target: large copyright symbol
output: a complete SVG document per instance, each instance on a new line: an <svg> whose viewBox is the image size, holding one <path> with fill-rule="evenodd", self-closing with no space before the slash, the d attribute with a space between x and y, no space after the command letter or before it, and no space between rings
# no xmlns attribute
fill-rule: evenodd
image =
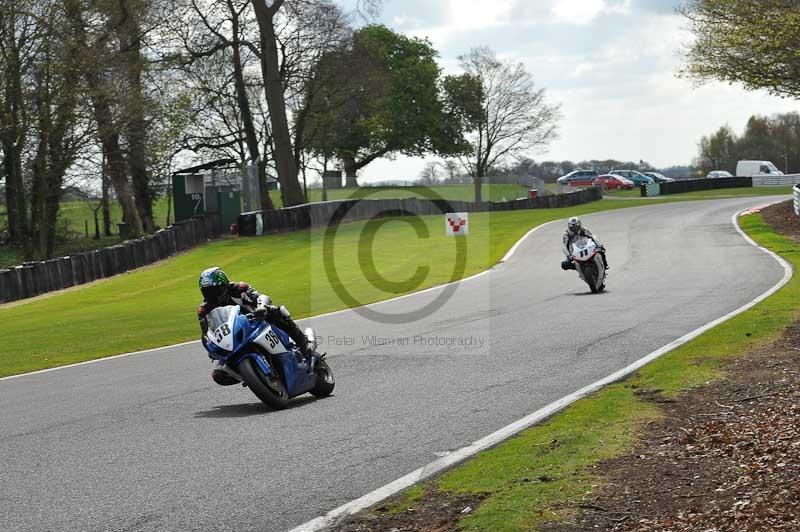
<svg viewBox="0 0 800 532"><path fill-rule="evenodd" d="M456 249L456 255L454 267L449 279L450 283L441 290L435 298L420 308L411 311L399 313L385 313L365 305L346 289L337 272L334 257L336 234L341 223L360 219L354 216L347 217L353 212L359 212L358 206L361 200L375 193L380 189L370 191L363 188L358 191L358 201L345 201L337 208L326 228L323 241L323 258L326 275L330 284L341 301L361 316L376 322L391 324L402 324L415 322L430 315L443 306L450 299L457 289L458 285L452 282L462 279L466 267L467 247L465 238L454 238ZM380 210L371 216L360 233L358 244L358 262L363 275L373 286L387 293L394 294L410 292L420 287L430 272L430 267L418 265L413 275L402 281L392 281L382 276L375 267L373 256L373 246L376 233L381 226L390 221L389 216L402 216L394 220L410 224L415 230L418 238L430 238L429 229L420 215L452 212L449 203L430 188L416 189L424 199L403 201L400 210L396 207ZM435 207L425 208L427 203Z"/></svg>

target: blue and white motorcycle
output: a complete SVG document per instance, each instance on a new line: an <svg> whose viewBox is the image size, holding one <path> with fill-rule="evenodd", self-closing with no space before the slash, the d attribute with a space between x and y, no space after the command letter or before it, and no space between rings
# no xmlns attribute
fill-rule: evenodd
<svg viewBox="0 0 800 532"><path fill-rule="evenodd" d="M333 392L335 382L333 374L323 355L316 351L317 344L313 330L309 328L304 331L311 345L311 354L307 357L303 356L288 334L254 314L242 314L239 305L214 308L208 318L209 327L204 343L211 359L215 361L217 371L223 372L231 378L229 384L243 383L264 403L276 409L282 409L287 406L290 399L306 393L325 398Z"/></svg>

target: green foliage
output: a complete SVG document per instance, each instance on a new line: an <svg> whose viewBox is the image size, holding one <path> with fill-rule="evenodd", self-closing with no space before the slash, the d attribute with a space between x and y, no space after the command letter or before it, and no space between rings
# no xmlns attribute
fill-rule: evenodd
<svg viewBox="0 0 800 532"><path fill-rule="evenodd" d="M795 0L691 0L682 11L689 21L695 40L686 53L687 64L683 74L701 80L718 80L742 84L749 89L765 89L778 96L800 97L800 10Z"/></svg>
<svg viewBox="0 0 800 532"><path fill-rule="evenodd" d="M306 89L309 104L306 110L309 149L316 154L354 160L359 168L377 157L396 152L412 155L428 153L450 154L459 149L460 137L445 114L438 88L440 71L436 61L436 52L428 41L399 34L382 25L370 25L356 31L347 45L322 57L318 69L319 75L310 81Z"/></svg>
<svg viewBox="0 0 800 532"><path fill-rule="evenodd" d="M738 160L770 160L780 169L795 173L800 172L800 112L790 112L769 117L756 115L751 116L742 135L737 135L726 125L712 135L702 138L699 145L699 153L695 164L705 173L711 170L724 170L735 173Z"/></svg>

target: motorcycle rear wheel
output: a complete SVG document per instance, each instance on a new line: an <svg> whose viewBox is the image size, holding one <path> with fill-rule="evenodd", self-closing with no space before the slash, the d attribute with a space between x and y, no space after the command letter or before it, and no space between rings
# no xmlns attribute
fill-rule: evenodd
<svg viewBox="0 0 800 532"><path fill-rule="evenodd" d="M286 408L289 401L289 396L283 383L279 377L268 378L251 359L247 358L238 365L238 371L247 385L254 394L263 402L274 409L279 410Z"/></svg>
<svg viewBox="0 0 800 532"><path fill-rule="evenodd" d="M335 385L335 379L332 371L325 360L320 360L317 364L315 371L317 379L316 386L309 392L314 396L319 398L328 396L333 392Z"/></svg>

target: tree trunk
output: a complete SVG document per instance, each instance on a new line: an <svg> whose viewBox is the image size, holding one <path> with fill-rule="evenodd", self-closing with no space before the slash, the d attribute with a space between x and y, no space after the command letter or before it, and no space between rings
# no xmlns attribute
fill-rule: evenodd
<svg viewBox="0 0 800 532"><path fill-rule="evenodd" d="M4 138L3 145L4 158L3 162L5 179L5 189L9 237L11 242L22 243L27 235L27 212L21 170L21 155L16 142Z"/></svg>
<svg viewBox="0 0 800 532"><path fill-rule="evenodd" d="M148 130L148 123L145 117L145 101L142 84L143 60L141 53L141 31L139 23L139 13L135 5L128 6L125 1L121 0L120 5L124 18L121 30L123 37L120 44L126 65L126 74L128 89L128 99L125 104L128 118L126 125L126 137L128 144L128 164L135 194L135 201L144 231L153 232L155 228L152 209L153 200L147 163L147 151L146 142Z"/></svg>
<svg viewBox="0 0 800 532"><path fill-rule="evenodd" d="M113 185L123 212L123 220L128 226L129 234L133 237L139 237L143 232L143 228L131 187L127 177L127 164L119 142L119 135L115 132L101 133L101 143L106 155L109 179Z"/></svg>
<svg viewBox="0 0 800 532"><path fill-rule="evenodd" d="M4 155L3 163L6 186L6 200L10 241L18 243L24 242L28 234L27 213L22 173L22 151L26 142L24 115L25 111L22 90L21 67L15 39L11 38L8 43L10 47L9 54L5 67L6 84L4 98L2 128L2 144Z"/></svg>
<svg viewBox="0 0 800 532"><path fill-rule="evenodd" d="M113 91L104 83L92 50L88 43L83 18L81 3L76 0L70 0L65 3L65 9L75 32L76 44L83 57L87 58L82 66L97 128L99 137L106 160L107 172L116 192L123 211L123 219L128 225L129 233L135 237L142 235L143 228L131 187L127 177L127 162L120 146L120 134L118 126L114 122L109 98Z"/></svg>
<svg viewBox="0 0 800 532"><path fill-rule="evenodd" d="M345 186L347 188L354 188L359 186L357 180L357 164L354 158L350 155L344 155L340 157L344 165L345 177L346 177Z"/></svg>
<svg viewBox="0 0 800 532"><path fill-rule="evenodd" d="M260 31L261 51L261 67L273 135L274 153L284 206L292 206L304 203L302 191L298 181L298 173L295 163L288 123L284 90L279 68L279 57L274 24L274 16L283 4L283 0L275 0L270 8L266 6L265 0L252 0Z"/></svg>
<svg viewBox="0 0 800 532"><path fill-rule="evenodd" d="M474 176L474 191L475 203L482 203L482 192L483 176Z"/></svg>
<svg viewBox="0 0 800 532"><path fill-rule="evenodd" d="M109 198L109 184L107 164L105 153L103 153L101 184L102 191L101 208L103 223L103 235L107 237L112 236L111 227L110 205Z"/></svg>
<svg viewBox="0 0 800 532"><path fill-rule="evenodd" d="M98 134L106 160L107 174L111 183L114 187L123 212L123 221L128 224L129 234L134 237L140 236L144 230L132 190L127 175L127 163L120 145L120 138L119 133L114 124L111 109L105 95L105 91L100 87L100 82L93 72L86 75L92 102L95 120L98 128Z"/></svg>
<svg viewBox="0 0 800 532"><path fill-rule="evenodd" d="M274 210L274 206L267 187L266 162L261 157L258 139L247 94L240 52L239 23L238 15L230 0L228 4L231 13L233 41L233 51L234 81L237 97L237 103L241 114L245 137L251 164L257 164L261 210Z"/></svg>

